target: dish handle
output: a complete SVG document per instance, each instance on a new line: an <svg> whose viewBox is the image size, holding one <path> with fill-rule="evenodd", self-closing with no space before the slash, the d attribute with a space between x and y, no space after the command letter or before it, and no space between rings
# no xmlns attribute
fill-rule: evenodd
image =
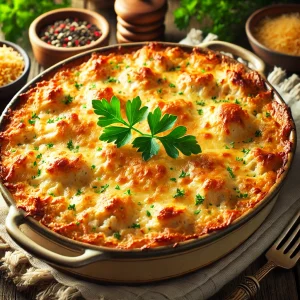
<svg viewBox="0 0 300 300"><path fill-rule="evenodd" d="M199 46L213 50L218 51L228 52L245 60L252 64L252 69L256 70L257 71L262 75L264 76L264 74L266 66L265 64L260 58L250 51L244 48L228 42L218 41L212 41L208 42L205 42L200 44Z"/></svg>
<svg viewBox="0 0 300 300"><path fill-rule="evenodd" d="M26 221L23 215L18 210L15 206L11 205L6 220L5 225L8 232L13 239L23 248L30 253L34 254L35 256L55 265L72 268L82 267L96 261L107 259L106 255L103 252L90 249L80 249L84 252L77 256L68 256L56 253L49 250L40 245L32 240L20 229L20 225L24 224Z"/></svg>

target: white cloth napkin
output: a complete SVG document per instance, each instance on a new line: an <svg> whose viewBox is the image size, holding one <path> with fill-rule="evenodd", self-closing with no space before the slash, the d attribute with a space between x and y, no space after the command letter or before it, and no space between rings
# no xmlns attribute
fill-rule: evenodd
<svg viewBox="0 0 300 300"><path fill-rule="evenodd" d="M256 232L245 242L239 247L228 255L220 260L207 267L203 268L198 271L179 278L157 283L135 286L117 285L95 284L83 280L79 280L64 274L54 269L45 263L31 256L14 243L6 232L4 224L7 211L6 204L0 198L0 235L11 248L22 251L17 253L25 254L28 258L31 264L38 270L43 270L51 273L56 280L63 285L75 288L71 291L78 289L84 298L91 300L135 300L164 300L168 299L177 300L196 300L209 298L240 273L269 247L284 228L292 217L300 208L300 188L299 179L300 159L300 142L298 137L298 145L293 165L285 184L273 209L269 216ZM273 82L285 98L286 102L290 104L297 126L297 130L300 134L300 80L296 75L292 78L285 79L285 72L277 67L268 78ZM66 289L57 299L70 299ZM49 299L45 297L42 299Z"/></svg>

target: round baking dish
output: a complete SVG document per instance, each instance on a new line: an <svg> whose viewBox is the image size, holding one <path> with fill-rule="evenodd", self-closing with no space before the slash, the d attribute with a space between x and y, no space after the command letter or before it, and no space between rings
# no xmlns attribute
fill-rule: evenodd
<svg viewBox="0 0 300 300"><path fill-rule="evenodd" d="M54 232L42 225L31 217L26 217L24 211L16 208L14 200L8 190L1 183L0 187L2 195L10 207L6 222L7 231L18 244L34 255L48 262L59 269L87 279L112 282L135 283L148 282L166 279L185 274L198 269L215 261L230 252L244 241L262 224L274 205L279 192L291 166L296 146L296 133L293 128L289 138L292 144L292 149L289 154L287 162L279 181L273 186L268 195L251 210L241 217L232 222L229 226L221 230L204 235L197 239L183 242L177 244L149 249L122 250L90 245L69 239ZM6 110L13 108L19 101L19 95L27 91L38 82L52 75L57 69L66 64L83 61L94 52L103 52L107 53L116 49L139 48L148 43L136 43L132 44L111 46L87 52L68 59L46 70L25 86L14 98L1 116L0 128L4 126ZM160 43L165 46L178 47L190 51L193 47L186 46L170 43ZM280 96L274 91L276 101L284 103ZM266 82L267 89L273 88Z"/></svg>

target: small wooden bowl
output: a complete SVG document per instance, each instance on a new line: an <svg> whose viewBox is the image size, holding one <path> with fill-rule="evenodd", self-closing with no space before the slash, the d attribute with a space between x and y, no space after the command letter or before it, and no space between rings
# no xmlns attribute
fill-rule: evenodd
<svg viewBox="0 0 300 300"><path fill-rule="evenodd" d="M267 47L262 44L255 38L254 33L255 28L262 19L266 17L273 17L279 15L290 13L300 12L300 4L283 4L281 5L274 5L268 6L254 12L248 19L246 23L246 33L250 44L255 53L260 57L268 64L272 66L277 66L282 68L288 71L300 72L300 56L289 55L284 53L278 52Z"/></svg>
<svg viewBox="0 0 300 300"><path fill-rule="evenodd" d="M90 10L73 8L64 8L62 9L53 10L41 15L32 22L29 29L29 36L34 55L39 64L46 68L47 68L65 59L85 51L108 45L109 31L109 25L105 18L99 14ZM78 18L79 20L86 21L95 25L101 30L102 34L97 40L88 45L69 48L57 47L48 44L40 39L39 34L42 29L46 26L54 23L56 21L63 20L66 18Z"/></svg>

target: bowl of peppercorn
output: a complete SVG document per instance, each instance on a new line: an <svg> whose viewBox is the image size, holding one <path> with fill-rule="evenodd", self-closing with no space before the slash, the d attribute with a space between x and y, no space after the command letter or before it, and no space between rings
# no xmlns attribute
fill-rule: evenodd
<svg viewBox="0 0 300 300"><path fill-rule="evenodd" d="M31 24L29 30L29 38L35 58L39 64L46 68L47 68L65 59L88 50L108 45L109 31L109 25L104 17L97 13L86 9L68 8L63 8L50 11L37 17Z"/></svg>

